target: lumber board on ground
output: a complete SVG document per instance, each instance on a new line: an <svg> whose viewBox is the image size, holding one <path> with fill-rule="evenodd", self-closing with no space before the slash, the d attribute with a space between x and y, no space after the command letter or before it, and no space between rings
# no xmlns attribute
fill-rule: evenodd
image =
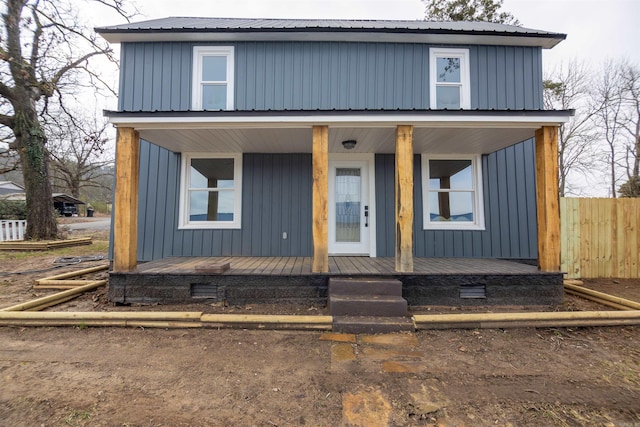
<svg viewBox="0 0 640 427"><path fill-rule="evenodd" d="M90 237L83 238L62 240L38 241L24 241L0 242L0 250L19 250L23 251L36 250L45 250L68 247L87 245L92 244L92 238Z"/></svg>

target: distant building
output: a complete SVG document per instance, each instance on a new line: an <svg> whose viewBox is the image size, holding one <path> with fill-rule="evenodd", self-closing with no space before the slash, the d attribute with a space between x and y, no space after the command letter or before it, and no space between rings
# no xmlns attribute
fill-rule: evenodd
<svg viewBox="0 0 640 427"><path fill-rule="evenodd" d="M12 194L17 193L24 193L25 189L22 186L11 181L0 181L0 195Z"/></svg>
<svg viewBox="0 0 640 427"><path fill-rule="evenodd" d="M86 203L65 193L53 193L52 195L54 208L60 216L65 216L70 217L78 214L78 205L83 205ZM26 195L23 187L11 182L0 182L0 198L5 200L20 201L26 201ZM11 184L6 186L3 184Z"/></svg>

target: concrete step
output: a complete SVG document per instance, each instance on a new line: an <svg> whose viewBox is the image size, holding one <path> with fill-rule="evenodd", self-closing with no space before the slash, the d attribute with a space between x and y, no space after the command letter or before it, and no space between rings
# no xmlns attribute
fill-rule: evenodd
<svg viewBox="0 0 640 427"><path fill-rule="evenodd" d="M405 331L414 332L415 328L413 321L410 317L391 317L369 316L335 316L333 322L333 331L342 333L363 334L389 333Z"/></svg>
<svg viewBox="0 0 640 427"><path fill-rule="evenodd" d="M407 301L401 297L397 296L375 295L366 296L354 295L336 295L330 294L329 299L329 308L331 316L380 316L384 317L401 316L408 316L408 311Z"/></svg>
<svg viewBox="0 0 640 427"><path fill-rule="evenodd" d="M331 277L329 280L329 293L332 295L377 295L402 296L402 284L399 280L393 279L367 278L337 278Z"/></svg>

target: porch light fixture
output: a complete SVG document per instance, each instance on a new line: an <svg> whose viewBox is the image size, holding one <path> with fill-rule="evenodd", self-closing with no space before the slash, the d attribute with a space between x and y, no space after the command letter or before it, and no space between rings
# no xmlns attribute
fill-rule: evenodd
<svg viewBox="0 0 640 427"><path fill-rule="evenodd" d="M346 141L342 141L342 144L345 149L350 150L354 148L357 142L356 140L344 140Z"/></svg>

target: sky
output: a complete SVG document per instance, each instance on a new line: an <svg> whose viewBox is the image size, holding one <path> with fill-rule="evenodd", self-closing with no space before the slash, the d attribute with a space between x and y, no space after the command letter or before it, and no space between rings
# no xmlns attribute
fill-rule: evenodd
<svg viewBox="0 0 640 427"><path fill-rule="evenodd" d="M524 27L566 34L568 38L552 49L543 51L543 70L548 73L563 63L575 60L582 62L596 70L600 69L605 61L625 58L640 65L640 26L636 22L640 14L640 0L504 0L502 10L512 13ZM420 0L179 0L137 0L136 4L141 13L134 21L175 16L196 16L254 18L343 19L369 19L420 20L424 18L425 4ZM95 27L125 23L121 17L104 13L97 16L87 16ZM591 188L590 196L607 196L605 188L597 189L590 183L584 187ZM106 108L115 109L115 99L107 101Z"/></svg>

